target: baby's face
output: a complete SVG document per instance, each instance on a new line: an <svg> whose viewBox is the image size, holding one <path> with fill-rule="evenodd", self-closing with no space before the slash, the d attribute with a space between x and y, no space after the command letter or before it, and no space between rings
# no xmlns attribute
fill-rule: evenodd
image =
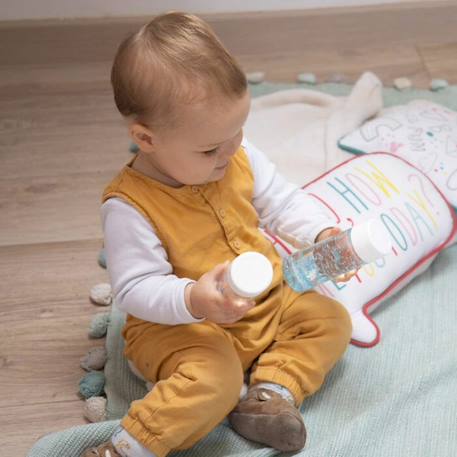
<svg viewBox="0 0 457 457"><path fill-rule="evenodd" d="M220 180L224 176L231 158L239 148L242 138L242 128L247 118L250 106L250 97L248 93L236 100L230 100L226 98L220 98L185 107L179 117L179 126L170 131L158 136L155 151L148 155L149 162L161 176L161 180L167 184L177 187L181 185L197 185Z"/></svg>

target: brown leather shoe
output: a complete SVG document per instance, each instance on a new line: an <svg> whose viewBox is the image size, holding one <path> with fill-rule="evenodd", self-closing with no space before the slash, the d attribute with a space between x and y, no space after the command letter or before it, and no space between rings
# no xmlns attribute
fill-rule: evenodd
<svg viewBox="0 0 457 457"><path fill-rule="evenodd" d="M266 389L252 387L248 392L247 396L239 402L237 406L229 416L229 420L234 430L247 439L264 444L281 451L297 451L304 447L306 439L306 431L301 414L296 407L277 393Z"/></svg>
<svg viewBox="0 0 457 457"><path fill-rule="evenodd" d="M105 442L98 446L88 449L83 453L81 457L121 457L121 456L110 442Z"/></svg>

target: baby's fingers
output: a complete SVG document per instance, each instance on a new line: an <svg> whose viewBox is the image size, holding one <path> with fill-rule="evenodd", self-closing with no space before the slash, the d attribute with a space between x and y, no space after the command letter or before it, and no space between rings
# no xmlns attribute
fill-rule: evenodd
<svg viewBox="0 0 457 457"><path fill-rule="evenodd" d="M356 275L357 271L358 270L353 270L349 272L348 272L337 277L336 280L338 282L345 282L349 281L352 277Z"/></svg>
<svg viewBox="0 0 457 457"><path fill-rule="evenodd" d="M241 298L231 301L230 305L231 309L231 313L235 320L236 321L242 318L249 310L253 308L256 304L254 300L246 299L242 299Z"/></svg>
<svg viewBox="0 0 457 457"><path fill-rule="evenodd" d="M232 305L236 311L244 313L255 306L255 301L250 299L247 299L239 298L232 301Z"/></svg>

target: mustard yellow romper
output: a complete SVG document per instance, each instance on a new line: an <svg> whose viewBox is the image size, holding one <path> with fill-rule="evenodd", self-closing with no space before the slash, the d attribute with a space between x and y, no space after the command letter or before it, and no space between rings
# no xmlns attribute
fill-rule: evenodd
<svg viewBox="0 0 457 457"><path fill-rule="evenodd" d="M121 424L129 433L159 457L167 455L170 451L189 448L205 436L222 421L237 404L245 372L252 366L249 383L272 382L286 386L294 396L297 406L321 386L324 377L345 351L351 336L350 318L344 307L337 302L313 291L302 294L295 293L283 282L280 257L272 245L258 229L258 216L252 202L254 180L245 150L241 147L234 156L222 180L202 185L173 188L149 178L126 166L104 191L103 201L113 197L123 198L144 215L160 239L177 276L196 280L216 265L247 251L258 251L269 258L274 268L274 278L270 288L256 300L256 306L235 324L219 325L208 321L173 326L151 323L129 315L123 331L126 356L147 379L157 384L143 399L133 402Z"/></svg>

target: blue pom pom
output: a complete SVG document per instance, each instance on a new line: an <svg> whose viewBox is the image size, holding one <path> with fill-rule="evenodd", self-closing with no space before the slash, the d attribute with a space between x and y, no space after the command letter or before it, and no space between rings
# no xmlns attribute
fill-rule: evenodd
<svg viewBox="0 0 457 457"><path fill-rule="evenodd" d="M448 81L443 79L433 79L430 84L430 90L433 91L438 91L447 88L449 85Z"/></svg>
<svg viewBox="0 0 457 457"><path fill-rule="evenodd" d="M98 396L102 394L104 390L105 380L105 376L102 372L96 371L91 371L85 376L81 379L79 385L79 390L82 396L87 399L94 396Z"/></svg>
<svg viewBox="0 0 457 457"><path fill-rule="evenodd" d="M137 153L139 150L139 146L136 144L132 142L129 147L129 151L133 153Z"/></svg>
<svg viewBox="0 0 457 457"><path fill-rule="evenodd" d="M101 338L106 335L110 319L110 313L99 313L94 316L90 325L89 332L89 337L94 338Z"/></svg>
<svg viewBox="0 0 457 457"><path fill-rule="evenodd" d="M106 262L105 249L103 248L99 251L98 262L98 263L101 267L106 269L107 267Z"/></svg>

